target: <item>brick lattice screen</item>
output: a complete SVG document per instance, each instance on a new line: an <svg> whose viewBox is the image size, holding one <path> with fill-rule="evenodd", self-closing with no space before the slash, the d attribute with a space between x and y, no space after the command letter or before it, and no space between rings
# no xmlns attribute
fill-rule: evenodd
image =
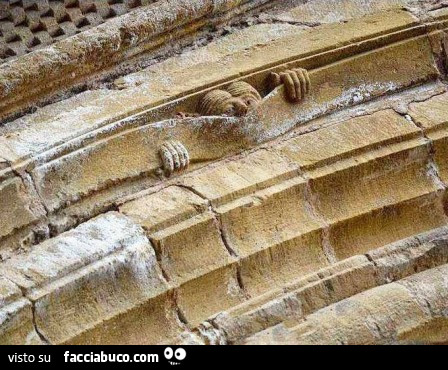
<svg viewBox="0 0 448 370"><path fill-rule="evenodd" d="M100 24L111 18L122 15L136 8L156 2L158 0L12 0L6 1L0 0L0 63L30 52L59 40L76 34L82 31Z"/></svg>

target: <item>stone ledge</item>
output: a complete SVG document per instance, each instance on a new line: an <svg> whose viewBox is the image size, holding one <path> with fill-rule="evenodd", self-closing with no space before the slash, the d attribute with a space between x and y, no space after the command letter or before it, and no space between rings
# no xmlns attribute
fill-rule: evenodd
<svg viewBox="0 0 448 370"><path fill-rule="evenodd" d="M291 327L281 327L261 333L247 340L247 344L312 344L431 344L446 343L448 338L446 332L447 323L446 310L446 302L448 294L447 282L445 278L448 271L448 265L443 265L391 284L375 288L347 299L307 316L306 323ZM443 307L443 311L432 310L428 312L428 307Z"/></svg>
<svg viewBox="0 0 448 370"><path fill-rule="evenodd" d="M0 276L0 345L36 344L43 344L36 331L33 322L32 304L29 300L23 297L22 292L17 285Z"/></svg>
<svg viewBox="0 0 448 370"><path fill-rule="evenodd" d="M102 128L97 128L110 119L122 118L129 113L120 101L130 102L135 94L139 105L148 86L144 85L113 92L101 91L84 93L65 102L58 103L24 119L7 125L0 140L3 144L0 155L16 172L25 175L32 174L39 195L49 211L50 229L65 230L74 219L84 219L86 214L106 210L122 191L140 184L146 187L159 184L164 179L157 175L160 165L157 147L164 140L174 137L184 139L192 160L192 170L209 162L240 151L274 138L291 129L328 112L436 78L437 73L428 36L414 37L424 30L416 31L414 18L405 12L399 11L393 21L382 22L378 15L355 22L368 24L373 20L375 25L355 37L349 33L354 24L333 26L343 30L340 43L331 42L322 50L337 53L339 59L355 53L378 48L367 53L345 59L313 71L316 92L302 104L297 107L284 103L281 89L270 95L255 114L241 120L235 119L211 118L192 120L171 120L155 123L145 115L149 112L126 118ZM225 41L206 47L212 53L221 50L228 58L228 63L237 66L250 55L255 59L260 47L253 45L245 52L228 50ZM325 31L317 29L303 36L309 37L309 51L286 50L284 55L275 58L312 58L322 47L314 38ZM285 42L301 39L300 34L276 38L272 36L263 39L266 47L283 50ZM202 92L189 96L169 108L165 106L159 107L166 114L193 105ZM355 40L371 44L351 52L341 52L341 46L352 47ZM161 95L157 93L154 104L161 104L166 79L160 82ZM60 115L60 110L73 103L75 110L67 122L69 112ZM170 70L170 62L166 61L158 66L161 75ZM193 73L188 64L179 70L174 68L173 73ZM64 213L69 206L66 219L54 221L56 213ZM248 78L258 84L263 72ZM182 66L182 58L173 58L171 64ZM74 127L74 131L59 127L62 122ZM355 101L343 92L347 89L355 94ZM287 177L294 174L294 167L282 175ZM110 118L102 117L110 104ZM182 80L188 85L190 80L183 75ZM411 49L414 59L407 60ZM252 71L254 67L251 61L247 68ZM290 66L303 62L294 60ZM385 71L378 75L381 65ZM196 67L204 69L204 65L200 63ZM99 104L102 109L92 109ZM331 58L321 63L332 62ZM385 37L381 41L374 37ZM206 82L195 82L198 86ZM94 102L86 104L90 98Z"/></svg>
<svg viewBox="0 0 448 370"><path fill-rule="evenodd" d="M432 176L424 176L432 157L428 143L412 123L391 111L379 112L365 117L355 118L327 128L323 137L319 131L307 134L333 144L345 126L355 137L362 132L370 141L342 145L338 161L320 160L300 177L300 163L280 153L287 148L290 154L298 144L295 137L236 160L231 166L240 174L231 186L215 191L218 207L205 197L192 192L194 181L183 187L171 186L153 194L127 203L120 208L127 216L112 212L82 224L75 229L42 243L23 256L16 256L2 263L2 273L20 286L35 306L36 322L41 333L52 343L96 343L97 338L105 339L107 330L121 322L129 322L143 312L169 312L164 320L170 329L166 336L151 337L150 330L158 326L156 322L147 322L142 337L150 343L171 341L188 328L193 328L209 317L238 305L249 298L262 296L275 289L291 285L299 278L344 258L367 252L386 243L447 224L442 199L444 191ZM370 228L358 235L355 229L348 227L348 241L354 234L359 242L352 249L340 242L337 249L332 234L333 224L345 224L361 216L379 226L388 219L395 229L379 228L375 243L369 243ZM356 191L345 192L343 184L357 182L362 193L376 196L357 212L355 207L341 208L341 215L333 215L338 199L356 205L360 198ZM217 185L227 172L219 173L219 167L204 169L198 178L201 185L212 175ZM376 279L358 277L371 263L362 258L359 269L353 264L352 279L371 285ZM341 182L339 192L325 194L313 181ZM392 162L402 184L398 187L388 181ZM317 301L304 294L302 312L311 311ZM112 290L110 282L118 272L121 277ZM137 337L130 335L120 341L133 344ZM313 297L322 296L322 302L329 302L324 294L312 292ZM408 139L396 144L396 138L402 135ZM105 306L96 307L100 295ZM117 341L119 337L110 337L106 343ZM145 232L153 242L155 251L146 237ZM154 319L161 321L163 316L155 314ZM182 322L178 316L179 311L187 323ZM307 144L314 146L315 140L309 139ZM168 214L162 211L166 208L172 209ZM314 287L320 292L320 282ZM134 289L128 290L130 280ZM356 291L358 284L350 284ZM336 203L331 208L326 202ZM270 218L262 217L268 211ZM347 285L341 282L339 290ZM272 162L280 166L265 165ZM82 309L75 308L82 302Z"/></svg>
<svg viewBox="0 0 448 370"><path fill-rule="evenodd" d="M166 290L166 284L158 267L154 251L140 228L125 217L116 213L108 213L81 225L77 228L41 244L25 255L18 255L2 263L1 274L21 287L26 297L32 301L35 307L35 322L43 336L51 343L63 343L80 335L85 331L108 319L148 301Z"/></svg>
<svg viewBox="0 0 448 370"><path fill-rule="evenodd" d="M292 327L313 313L322 309L326 312L330 311L339 301L342 308L344 300L363 292L369 296L372 289L379 285L388 284L394 281L414 289L406 281L419 281L428 287L434 283L434 278L426 284L419 273L447 264L448 258L448 228L443 227L369 252L368 256L355 256L297 280L281 289L272 291L212 317L207 321L213 321L213 327L204 322L197 330L198 335L210 345L207 338L213 337L211 327L219 333L217 337L221 344L246 343L268 343L266 337L271 344L272 333L278 332L291 334L283 326ZM425 295L429 299L437 295L436 288ZM414 293L421 297L424 291ZM328 344L329 337L321 342ZM428 277L433 276L430 271ZM420 306L425 307L423 301Z"/></svg>

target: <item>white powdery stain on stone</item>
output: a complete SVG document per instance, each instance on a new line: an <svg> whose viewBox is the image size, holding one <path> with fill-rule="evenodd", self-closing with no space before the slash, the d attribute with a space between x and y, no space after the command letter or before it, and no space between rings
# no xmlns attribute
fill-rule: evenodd
<svg viewBox="0 0 448 370"><path fill-rule="evenodd" d="M152 247L148 243L132 248L132 250L126 250L122 255L126 254L129 261L122 261L131 270L133 275L137 281L144 283L142 287L145 291L141 292L146 295L153 294L160 288L162 287L164 282L161 271L160 272L155 253Z"/></svg>
<svg viewBox="0 0 448 370"><path fill-rule="evenodd" d="M210 323L206 322L205 322L200 325L198 329L202 337L204 337L207 343L211 345L225 345L226 343L224 335L218 330L213 327Z"/></svg>
<svg viewBox="0 0 448 370"><path fill-rule="evenodd" d="M18 256L7 261L6 265L22 275L24 279L29 280L37 284L51 281L55 278L60 277L83 266L87 265L117 250L136 245L140 245L148 242L142 229L125 217L112 213L107 213L83 224L75 229L47 241L33 248L29 254Z"/></svg>
<svg viewBox="0 0 448 370"><path fill-rule="evenodd" d="M173 88L173 77L182 72L186 72L190 68L194 66L220 62L233 55L255 47L258 45L264 45L286 36L297 34L297 27L286 24L259 24L246 29L240 30L220 38L203 47L189 51L184 52L180 55L166 59L166 60L146 68L144 70L121 77L116 82L117 86L124 88L131 88L146 83L149 91L151 85L156 86L160 84L168 88Z"/></svg>
<svg viewBox="0 0 448 370"><path fill-rule="evenodd" d="M14 316L18 311L22 310L25 306L29 304L29 303L30 302L25 299L20 299L0 309L0 324L2 324L6 322Z"/></svg>
<svg viewBox="0 0 448 370"><path fill-rule="evenodd" d="M18 136L8 140L10 141L10 146L13 147L17 155L22 156L41 152L52 146L63 142L94 128L100 124L104 119L100 113L106 108L99 105L90 105L88 106L80 106L72 110L66 110L54 117L51 121L49 120L36 125L27 127L25 130L21 130ZM97 119L92 119L92 117L97 117Z"/></svg>
<svg viewBox="0 0 448 370"><path fill-rule="evenodd" d="M0 308L8 304L14 297L21 296L21 293L18 287L7 279L0 277Z"/></svg>
<svg viewBox="0 0 448 370"><path fill-rule="evenodd" d="M296 126L310 121L323 115L338 109L364 102L380 94L385 94L396 91L401 87L392 81L390 82L383 82L364 84L345 90L343 94L332 100L323 104L311 107L310 109L301 110L298 104L297 113L294 118L283 121L281 125L269 130L265 130L260 122L251 117L248 118L249 122L246 124L245 131L247 135L251 135L257 143L262 143L282 135ZM276 90L265 99L269 99L280 92Z"/></svg>

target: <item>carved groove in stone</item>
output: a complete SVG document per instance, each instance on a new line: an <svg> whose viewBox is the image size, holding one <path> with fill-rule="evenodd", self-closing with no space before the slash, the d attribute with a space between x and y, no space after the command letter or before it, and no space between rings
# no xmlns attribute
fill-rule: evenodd
<svg viewBox="0 0 448 370"><path fill-rule="evenodd" d="M185 170L189 165L190 160L188 152L184 145L177 141L165 141L162 145L159 151L159 154L162 161L162 166L166 176L171 176L175 172L179 172Z"/></svg>

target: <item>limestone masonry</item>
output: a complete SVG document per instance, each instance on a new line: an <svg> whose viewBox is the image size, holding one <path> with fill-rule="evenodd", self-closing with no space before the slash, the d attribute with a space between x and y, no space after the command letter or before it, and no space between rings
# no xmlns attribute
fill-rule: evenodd
<svg viewBox="0 0 448 370"><path fill-rule="evenodd" d="M0 2L0 344L448 344L448 2L439 0L159 0L12 0Z"/></svg>

